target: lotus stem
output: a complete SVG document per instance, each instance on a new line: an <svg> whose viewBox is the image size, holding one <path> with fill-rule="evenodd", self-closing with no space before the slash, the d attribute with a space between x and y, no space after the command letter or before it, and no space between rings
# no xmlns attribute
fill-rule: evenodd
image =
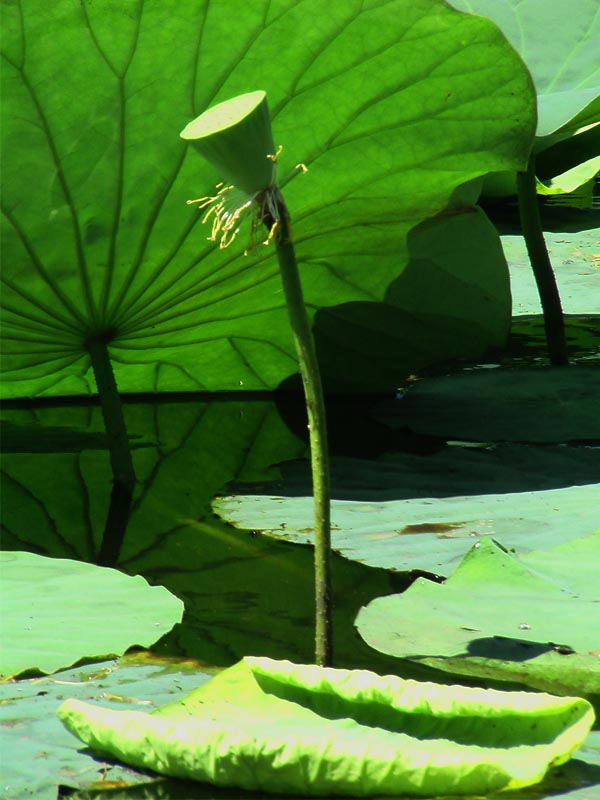
<svg viewBox="0 0 600 800"><path fill-rule="evenodd" d="M135 474L122 406L105 338L95 336L88 339L87 346L94 373L104 421L113 479L110 501L102 540L96 560L100 566L115 566L118 562L120 552L129 519L132 499L135 486Z"/></svg>
<svg viewBox="0 0 600 800"><path fill-rule="evenodd" d="M315 628L315 662L322 667L331 665L333 656L332 637L331 593L330 482L325 404L319 367L310 323L305 307L302 288L291 233L288 212L280 193L277 200L278 223L267 215L264 221L271 235L273 226L278 225L274 236L283 289L296 348L304 390L308 420L314 505L314 545L316 621Z"/></svg>
<svg viewBox="0 0 600 800"><path fill-rule="evenodd" d="M567 349L561 300L554 273L544 238L538 204L535 173L535 156L531 153L526 171L517 173L517 180L520 220L543 311L545 332L550 362L556 366L568 365L569 361Z"/></svg>

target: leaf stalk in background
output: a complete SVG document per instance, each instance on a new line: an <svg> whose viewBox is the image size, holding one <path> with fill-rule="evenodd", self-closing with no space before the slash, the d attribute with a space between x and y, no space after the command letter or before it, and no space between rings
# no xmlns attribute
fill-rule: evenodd
<svg viewBox="0 0 600 800"><path fill-rule="evenodd" d="M544 238L538 204L535 171L535 156L531 153L526 171L517 173L517 181L521 226L535 278L543 311L545 331L550 361L555 366L569 365L561 300L552 266Z"/></svg>
<svg viewBox="0 0 600 800"><path fill-rule="evenodd" d="M87 344L101 405L106 433L113 479L110 502L102 540L96 562L102 566L116 566L129 519L132 499L135 486L135 476L129 440L127 433L122 404L115 379L105 337L93 336L88 339Z"/></svg>

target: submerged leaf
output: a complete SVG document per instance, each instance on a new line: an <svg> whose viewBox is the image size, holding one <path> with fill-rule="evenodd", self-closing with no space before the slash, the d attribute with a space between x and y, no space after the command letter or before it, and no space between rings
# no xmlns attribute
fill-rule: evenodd
<svg viewBox="0 0 600 800"><path fill-rule="evenodd" d="M179 701L168 705L150 715L137 712L119 712L69 699L57 711L64 724L93 750L160 773L246 789L309 795L326 794L365 796L372 794L475 794L530 785L541 780L550 766L565 762L582 743L594 720L593 710L585 700L422 683L366 672L296 665L263 658L247 658Z"/></svg>

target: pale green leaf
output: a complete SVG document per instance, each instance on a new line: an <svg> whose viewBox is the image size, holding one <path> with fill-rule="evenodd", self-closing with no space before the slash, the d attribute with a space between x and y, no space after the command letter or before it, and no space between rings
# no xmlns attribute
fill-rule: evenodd
<svg viewBox="0 0 600 800"><path fill-rule="evenodd" d="M332 548L345 557L368 565L400 570L422 570L441 575L449 575L475 541L491 536L498 537L506 546L531 549L585 535L600 527L599 484L552 490L419 499L358 501L354 500L333 500L331 505L332 527L331 536ZM216 499L215 510L229 522L240 527L257 530L282 540L306 544L314 544L311 496L295 497L241 494ZM373 477L366 471L365 480Z"/></svg>
<svg viewBox="0 0 600 800"><path fill-rule="evenodd" d="M458 674L483 677L493 676L521 682L546 691L600 697L600 641L598 637L600 617L600 592L597 569L600 557L600 531L593 535L566 543L548 551L533 552L520 557L505 550L492 539L481 541L470 550L454 573L442 585L419 577L404 593L375 599L359 612L356 623L361 636L377 650Z"/></svg>
<svg viewBox="0 0 600 800"><path fill-rule="evenodd" d="M449 0L454 7L493 19L525 61L532 75L538 96L538 137L543 137L561 130L572 132L577 128L598 121L600 114L600 61L598 57L598 46L600 42L600 10L596 0L578 0L575 14L572 0Z"/></svg>
<svg viewBox="0 0 600 800"><path fill-rule="evenodd" d="M150 646L180 621L183 613L183 603L161 586L150 586L142 576L127 576L115 570L66 559L53 559L25 552L4 552L0 554L1 596L0 640L2 644L0 659L0 676L7 677L28 670L37 670L48 673L67 667L82 659L94 659L122 653L133 645Z"/></svg>

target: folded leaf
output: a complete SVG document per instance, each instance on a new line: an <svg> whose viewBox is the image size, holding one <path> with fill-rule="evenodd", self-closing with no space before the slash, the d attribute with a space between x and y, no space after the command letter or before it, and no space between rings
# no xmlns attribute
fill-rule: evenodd
<svg viewBox="0 0 600 800"><path fill-rule="evenodd" d="M476 794L528 786L541 780L549 767L566 761L583 741L595 718L590 704L581 699L520 692L512 693L418 682L369 672L296 665L290 662L248 657L179 701L147 714L131 711L115 711L70 699L57 710L65 726L95 751L159 773L245 789L310 795L329 794L364 796L371 794Z"/></svg>

